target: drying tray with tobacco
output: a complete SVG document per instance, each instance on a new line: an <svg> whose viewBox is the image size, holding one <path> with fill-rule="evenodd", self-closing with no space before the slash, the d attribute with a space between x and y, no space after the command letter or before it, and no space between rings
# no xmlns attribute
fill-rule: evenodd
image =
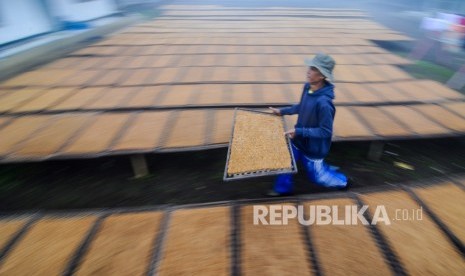
<svg viewBox="0 0 465 276"><path fill-rule="evenodd" d="M285 124L283 117L255 110L242 109L236 108L232 134L230 141L224 176L225 181L245 178L279 174L286 173L296 173L297 169L290 145L289 138L284 135L285 129Z"/></svg>

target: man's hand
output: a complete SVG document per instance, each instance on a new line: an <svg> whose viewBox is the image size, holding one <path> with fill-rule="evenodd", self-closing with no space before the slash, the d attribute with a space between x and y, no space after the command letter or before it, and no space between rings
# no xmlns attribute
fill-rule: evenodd
<svg viewBox="0 0 465 276"><path fill-rule="evenodd" d="M283 134L289 136L289 138L293 139L295 136L295 129L294 129L287 131Z"/></svg>
<svg viewBox="0 0 465 276"><path fill-rule="evenodd" d="M272 111L272 113L276 115L281 116L281 113L279 109L271 107L268 108Z"/></svg>

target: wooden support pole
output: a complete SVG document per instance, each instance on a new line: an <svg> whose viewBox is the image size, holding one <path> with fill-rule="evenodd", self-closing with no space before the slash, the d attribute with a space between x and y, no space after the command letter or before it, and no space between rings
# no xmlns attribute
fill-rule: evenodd
<svg viewBox="0 0 465 276"><path fill-rule="evenodd" d="M132 155L130 158L134 174L134 178L141 178L146 176L149 175L149 172L145 157L143 154L135 154L137 155Z"/></svg>
<svg viewBox="0 0 465 276"><path fill-rule="evenodd" d="M380 160L382 156L385 143L386 142L378 141L372 141L370 144L370 146L367 157L370 160L374 161L378 161Z"/></svg>

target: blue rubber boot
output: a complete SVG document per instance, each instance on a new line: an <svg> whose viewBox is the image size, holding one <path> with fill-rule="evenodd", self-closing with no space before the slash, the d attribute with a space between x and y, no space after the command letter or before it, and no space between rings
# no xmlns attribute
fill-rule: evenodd
<svg viewBox="0 0 465 276"><path fill-rule="evenodd" d="M273 191L277 193L277 195L289 195L293 193L293 182L292 175L290 174L281 174L283 175L278 175L275 181Z"/></svg>
<svg viewBox="0 0 465 276"><path fill-rule="evenodd" d="M278 175L275 181L274 185L273 190L268 193L269 196L276 196L289 195L293 193L293 178L292 174L280 174L282 175ZM292 141L291 143L291 147L296 163L301 159L302 155L299 149L292 144Z"/></svg>
<svg viewBox="0 0 465 276"><path fill-rule="evenodd" d="M318 160L308 159L310 158L304 158L307 171L307 176L310 181L320 186L328 188L342 188L346 187L348 181L346 176L340 172L333 169L325 163L322 159Z"/></svg>

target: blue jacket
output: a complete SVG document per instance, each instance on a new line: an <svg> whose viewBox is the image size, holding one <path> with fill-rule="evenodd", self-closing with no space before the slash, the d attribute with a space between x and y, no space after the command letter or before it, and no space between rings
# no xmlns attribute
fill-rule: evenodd
<svg viewBox="0 0 465 276"><path fill-rule="evenodd" d="M298 114L297 124L295 126L295 137L292 142L308 157L314 159L324 159L327 155L330 149L332 136L333 124L335 113L335 108L333 104L334 94L334 85L327 82L325 86L316 91L309 93L310 87L310 83L305 83L300 102L292 106L280 109L282 115L289 115Z"/></svg>

